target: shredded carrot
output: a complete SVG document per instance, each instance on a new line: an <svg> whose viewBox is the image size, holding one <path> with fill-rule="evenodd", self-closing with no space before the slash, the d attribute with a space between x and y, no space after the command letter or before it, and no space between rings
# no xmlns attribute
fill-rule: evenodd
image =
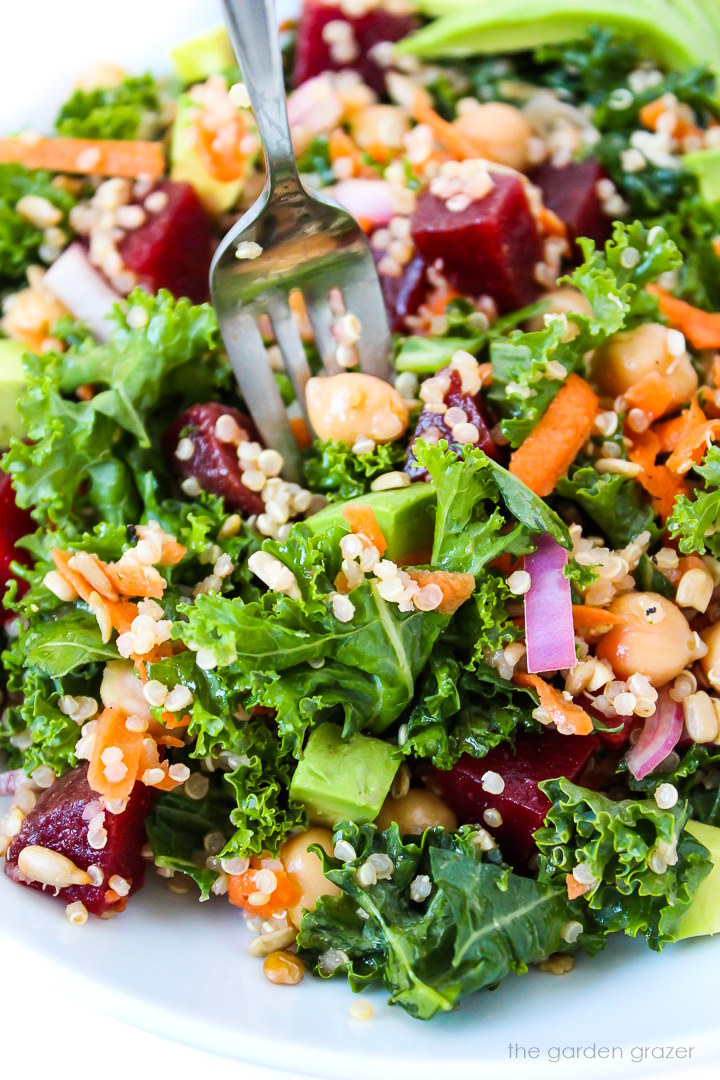
<svg viewBox="0 0 720 1080"><path fill-rule="evenodd" d="M94 603L100 606L109 616L112 626L118 633L123 633L130 629L131 623L138 613L136 605L124 600L113 600L100 596L80 573L70 568L69 563L73 553L59 549L53 549L50 554L58 571L65 581L73 587L82 600L91 605ZM95 557L94 561L104 571L112 582L112 577L108 566Z"/></svg>
<svg viewBox="0 0 720 1080"><path fill-rule="evenodd" d="M714 238L712 242L713 249L716 255L720 258L720 235L719 237Z"/></svg>
<svg viewBox="0 0 720 1080"><path fill-rule="evenodd" d="M550 236L561 238L567 238L567 228L564 222L554 212L541 204L537 217L538 222L544 234Z"/></svg>
<svg viewBox="0 0 720 1080"><path fill-rule="evenodd" d="M625 392L624 396L630 407L639 409L646 414L651 423L663 415L674 404L679 404L676 394L670 382L656 371L650 371L643 376Z"/></svg>
<svg viewBox="0 0 720 1080"><path fill-rule="evenodd" d="M448 286L445 285L434 290L430 295L422 307L433 315L444 315L448 306L452 301L459 298L461 294Z"/></svg>
<svg viewBox="0 0 720 1080"><path fill-rule="evenodd" d="M312 436L306 422L303 417L291 417L290 422L292 433L300 449L308 449L312 444Z"/></svg>
<svg viewBox="0 0 720 1080"><path fill-rule="evenodd" d="M169 537L163 541L161 552L161 557L158 565L165 567L170 567L178 564L184 557L187 553L187 548L172 537Z"/></svg>
<svg viewBox="0 0 720 1080"><path fill-rule="evenodd" d="M228 897L231 904L242 908L262 918L271 918L275 913L295 907L301 900L301 891L294 877L282 868L279 860L253 857L250 868L242 874L228 876ZM275 875L276 887L267 897L267 902L263 905L251 904L249 898L262 892L256 883L256 875L262 870L268 869Z"/></svg>
<svg viewBox="0 0 720 1080"><path fill-rule="evenodd" d="M588 885L578 882L572 874L566 874L566 885L568 897L571 900L577 899L588 891Z"/></svg>
<svg viewBox="0 0 720 1080"><path fill-rule="evenodd" d="M130 794L136 781L142 753L144 734L140 732L130 732L126 726L127 715L118 709L110 708L104 710L98 718L92 752L87 775L88 783L92 790L111 800L119 800L127 798ZM125 771L119 779L108 779L107 771L112 775L116 768L119 774L124 766Z"/></svg>
<svg viewBox="0 0 720 1080"><path fill-rule="evenodd" d="M155 567L133 561L120 559L117 563L108 564L105 568L117 592L126 597L148 597L158 600L162 598L166 585L164 580Z"/></svg>
<svg viewBox="0 0 720 1080"><path fill-rule="evenodd" d="M688 408L683 411L678 419L682 423L666 428L666 437L675 442L670 455L665 464L672 472L682 474L688 472L692 465L700 463L710 443L715 440L720 432L720 420L708 420L695 399Z"/></svg>
<svg viewBox="0 0 720 1080"><path fill-rule="evenodd" d="M186 745L183 740L171 735L165 734L156 736L155 739L156 743L160 746L164 746L178 748L182 748Z"/></svg>
<svg viewBox="0 0 720 1080"><path fill-rule="evenodd" d="M660 309L672 327L681 331L689 342L698 350L720 348L720 313L708 313L686 302L676 298L656 284L649 284L646 290L658 297Z"/></svg>
<svg viewBox="0 0 720 1080"><path fill-rule="evenodd" d="M474 141L461 134L452 123L444 120L431 106L424 91L418 90L414 95L411 106L411 115L416 122L425 125L430 128L437 142L451 153L455 159L462 160L484 156L482 148Z"/></svg>
<svg viewBox="0 0 720 1080"><path fill-rule="evenodd" d="M560 476L564 475L582 447L589 437L599 404L597 396L587 382L575 374L570 374L535 428L522 444L512 455L510 463L510 472L525 483L536 494L543 497L551 494Z"/></svg>
<svg viewBox="0 0 720 1080"><path fill-rule="evenodd" d="M340 128L336 128L329 137L328 144L328 149L331 162L335 162L339 159L348 159L352 162L353 170L353 176L373 179L377 178L377 173L365 162L362 152L347 132Z"/></svg>
<svg viewBox="0 0 720 1080"><path fill-rule="evenodd" d="M673 128L668 132L673 138L682 139L692 136L702 137L704 133L697 125L686 119L678 113L674 113L670 110L662 97L647 104L641 108L639 116L642 124L651 131L656 131L660 117L669 113L674 116L675 122Z"/></svg>
<svg viewBox="0 0 720 1080"><path fill-rule="evenodd" d="M570 701L566 700L560 692L537 675L519 673L514 676L514 681L517 685L534 689L538 695L541 707L545 710L557 729L562 734L587 735L593 732L593 726L591 718L581 707Z"/></svg>
<svg viewBox="0 0 720 1080"><path fill-rule="evenodd" d="M42 137L32 140L21 137L0 138L0 163L19 163L30 169L46 169L53 172L136 178L143 176L153 179L161 177L165 171L165 159L162 144L158 142L123 140L108 140L56 137Z"/></svg>
<svg viewBox="0 0 720 1080"><path fill-rule="evenodd" d="M343 508L342 514L354 534L363 534L377 549L382 557L387 549L387 543L378 523L373 509L364 503L360 505L349 503Z"/></svg>
<svg viewBox="0 0 720 1080"><path fill-rule="evenodd" d="M621 617L608 610L585 605L578 605L572 604L573 623L576 631L591 631L597 633L602 633L623 622Z"/></svg>
<svg viewBox="0 0 720 1080"><path fill-rule="evenodd" d="M628 449L629 460L643 468L637 479L640 484L649 495L655 512L659 516L664 524L672 513L676 497L687 492L687 487L683 479L664 465L657 463L657 457L662 451L662 441L654 430L634 434L632 444Z"/></svg>
<svg viewBox="0 0 720 1080"><path fill-rule="evenodd" d="M433 584L439 587L443 595L442 601L436 609L440 614L451 615L471 596L475 588L475 579L473 574L460 572L452 572L436 570L408 569L407 573L422 587Z"/></svg>

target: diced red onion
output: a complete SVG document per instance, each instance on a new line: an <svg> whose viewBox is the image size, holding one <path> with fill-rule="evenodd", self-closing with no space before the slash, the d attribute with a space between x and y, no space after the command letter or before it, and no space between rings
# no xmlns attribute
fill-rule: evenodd
<svg viewBox="0 0 720 1080"><path fill-rule="evenodd" d="M527 659L528 673L538 673L574 667L577 661L575 648L570 581L562 574L568 560L568 552L557 543L549 534L543 534L538 541L536 551L525 556L524 566L531 579L531 585L524 598Z"/></svg>
<svg viewBox="0 0 720 1080"><path fill-rule="evenodd" d="M7 796L15 794L18 783L24 775L23 770L18 769L0 773L0 797Z"/></svg>
<svg viewBox="0 0 720 1080"><path fill-rule="evenodd" d="M327 192L356 219L368 221L375 227L387 225L394 215L394 211L390 185L387 181L379 179L351 178L340 182Z"/></svg>
<svg viewBox="0 0 720 1080"><path fill-rule="evenodd" d="M78 244L74 244L65 250L46 272L43 282L72 315L86 325L100 341L107 341L112 332L112 325L107 317L114 306L121 298L107 283L101 275L91 264L83 248Z"/></svg>
<svg viewBox="0 0 720 1080"><path fill-rule="evenodd" d="M662 688L658 693L658 699L655 711L652 715L646 718L644 727L637 741L624 757L629 770L636 780L641 780L659 766L674 749L682 735L684 715L681 704L672 699L667 688Z"/></svg>

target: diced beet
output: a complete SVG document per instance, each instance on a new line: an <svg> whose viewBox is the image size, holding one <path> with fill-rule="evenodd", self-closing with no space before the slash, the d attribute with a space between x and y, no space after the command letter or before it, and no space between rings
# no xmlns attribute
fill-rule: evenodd
<svg viewBox="0 0 720 1080"><path fill-rule="evenodd" d="M515 175L493 174L493 187L487 195L471 202L465 210L449 211L444 200L426 190L419 198L412 222L412 234L416 247L429 265L442 259L444 276L460 291L474 297L485 295L492 297L501 312L515 310L529 303L537 296L539 289L535 277L535 267L542 258L542 242L537 222L532 213L522 180Z"/></svg>
<svg viewBox="0 0 720 1080"><path fill-rule="evenodd" d="M549 729L539 734L525 734L518 736L514 748L508 743L500 744L479 760L465 754L450 771L436 770L435 775L446 800L456 813L460 822L483 824L483 812L490 807L500 812L504 824L491 830L499 845L503 856L511 863L526 863L535 850L533 834L542 824L551 803L537 787L539 781L564 776L573 781L579 777L598 745L594 736L563 736ZM482 776L489 771L498 773L505 785L501 794L492 794L483 789Z"/></svg>
<svg viewBox="0 0 720 1080"><path fill-rule="evenodd" d="M5 872L13 881L56 895L65 904L81 901L90 912L99 916L110 910L121 910L125 903L106 898L110 878L116 875L125 879L130 885L130 894L140 888L144 879L145 864L141 852L145 839L145 820L152 802L152 792L142 784L136 785L124 811L116 814L105 811L104 827L107 832L106 846L98 851L88 844L88 821L93 814L103 810L98 795L87 784L87 765L81 765L63 775L41 795L34 809L29 812L7 853ZM60 889L57 893L50 887L24 878L17 865L20 852L30 845L39 845L63 855L84 871L93 863L103 872L103 882L100 886L78 885Z"/></svg>
<svg viewBox="0 0 720 1080"><path fill-rule="evenodd" d="M398 14L387 11L380 5L361 15L345 15L342 3L334 3L327 0L305 0L297 31L293 84L297 86L324 71L334 71L350 69L357 71L366 83L380 94L385 93L385 70L374 61L371 52L373 46L385 42L397 42L418 27L418 19L412 14ZM331 45L323 36L324 27L331 22L346 22L351 28L357 52L356 57L346 61L333 59Z"/></svg>
<svg viewBox="0 0 720 1080"><path fill-rule="evenodd" d="M220 441L215 432L215 425L219 417L230 414L240 429L244 440L259 441L259 435L250 418L235 408L210 402L194 405L178 417L163 435L163 446L168 462L175 473L184 478L195 477L203 490L223 497L227 508L241 511L247 516L264 512L264 504L259 494L250 490L242 482L243 467L238 460L235 444ZM192 456L186 460L179 460L175 453L179 440L186 436L192 440L194 448Z"/></svg>
<svg viewBox="0 0 720 1080"><path fill-rule="evenodd" d="M10 571L10 563L14 561L25 563L29 561L27 553L16 547L17 540L34 531L35 525L28 511L22 509L17 506L10 476L0 472L0 599L4 594L8 583L13 576ZM0 624L8 619L9 615L0 605ZM24 592L26 588L25 582L20 582L20 593Z"/></svg>
<svg viewBox="0 0 720 1080"><path fill-rule="evenodd" d="M612 230L612 221L603 210L597 190L598 181L608 176L595 158L588 158L583 161L571 162L562 166L542 165L533 176L533 181L541 190L545 206L556 214L567 227L569 238L577 255L582 255L576 244L578 237L589 237L601 246L610 237Z"/></svg>
<svg viewBox="0 0 720 1080"><path fill-rule="evenodd" d="M455 407L463 409L467 417L467 422L474 424L479 432L479 439L474 445L484 451L490 458L498 459L498 449L493 442L486 419L484 404L480 395L473 396L463 391L461 377L458 371L448 367L437 374L449 373L449 388L444 397L444 401L448 408ZM455 441L451 430L445 420L443 413L437 413L425 407L418 417L415 430L408 446L405 470L414 480L428 479L427 471L416 463L414 447L418 439L434 442L444 439L460 455L461 445Z"/></svg>
<svg viewBox="0 0 720 1080"><path fill-rule="evenodd" d="M138 276L140 283L152 293L166 287L176 296L186 296L196 303L205 302L209 296L209 271L213 247L213 236L210 218L192 186L188 183L178 183L169 181L158 185L156 191L167 195L163 209L149 214L144 224L128 233L119 250L125 265Z"/></svg>
<svg viewBox="0 0 720 1080"><path fill-rule="evenodd" d="M404 329L407 316L415 314L423 301L426 287L426 265L421 256L416 255L408 262L399 276L391 276L380 272L379 277L392 332L399 332ZM384 253L375 251L376 261L380 261Z"/></svg>

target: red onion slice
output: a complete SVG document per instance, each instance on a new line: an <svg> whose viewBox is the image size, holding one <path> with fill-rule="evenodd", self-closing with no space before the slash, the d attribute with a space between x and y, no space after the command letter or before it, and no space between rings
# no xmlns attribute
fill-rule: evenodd
<svg viewBox="0 0 720 1080"><path fill-rule="evenodd" d="M22 768L0 773L0 797L9 796L15 794L18 783L24 775Z"/></svg>
<svg viewBox="0 0 720 1080"><path fill-rule="evenodd" d="M113 307L121 298L107 283L98 271L91 265L83 248L78 244L73 244L62 253L45 274L43 282L74 317L84 323L100 341L107 341L112 333L112 324L107 318Z"/></svg>
<svg viewBox="0 0 720 1080"><path fill-rule="evenodd" d="M387 225L394 215L391 187L387 181L380 179L351 178L340 182L326 191L356 219L366 221L377 227Z"/></svg>
<svg viewBox="0 0 720 1080"><path fill-rule="evenodd" d="M524 569L530 574L531 585L524 599L528 673L532 674L574 667L577 661L575 646L570 582L562 573L568 561L568 552L557 543L549 534L544 534L538 539L536 551L524 557Z"/></svg>
<svg viewBox="0 0 720 1080"><path fill-rule="evenodd" d="M684 718L681 704L672 700L666 687L659 691L655 712L645 720L645 725L636 744L627 752L625 759L629 770L636 780L641 780L659 766L677 744L682 734Z"/></svg>

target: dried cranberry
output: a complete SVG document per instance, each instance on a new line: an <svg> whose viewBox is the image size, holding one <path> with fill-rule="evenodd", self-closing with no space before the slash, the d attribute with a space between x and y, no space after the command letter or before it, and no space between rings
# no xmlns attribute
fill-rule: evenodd
<svg viewBox="0 0 720 1080"><path fill-rule="evenodd" d="M483 824L483 812L490 808L497 810L502 818L502 825L491 828L504 857L512 863L525 864L535 850L533 834L542 824L550 805L549 799L538 789L538 781L563 776L576 781L599 744L594 736L565 736L548 729L540 734L521 734L513 746L506 742L491 750L484 758L476 759L465 754L450 771L436 770L435 775L446 800L456 813L461 822ZM482 778L487 771L497 773L504 783L503 791L497 795L484 790Z"/></svg>
<svg viewBox="0 0 720 1080"><path fill-rule="evenodd" d="M415 255L405 266L400 275L394 277L380 271L379 278L392 331L399 332L404 329L407 316L415 314L423 301L426 287L426 265L422 257ZM375 251L376 261L380 261L384 253Z"/></svg>
<svg viewBox="0 0 720 1080"><path fill-rule="evenodd" d="M242 482L243 467L238 460L235 444L220 441L215 432L216 421L222 416L230 415L241 430L243 440L259 442L259 436L251 419L235 408L211 402L193 406L180 415L163 435L163 448L171 468L182 478L195 478L203 490L223 497L227 508L241 511L247 516L264 512L264 504L259 494L251 491ZM175 451L182 437L191 438L193 445L193 454L186 460L178 459Z"/></svg>
<svg viewBox="0 0 720 1080"><path fill-rule="evenodd" d="M448 367L437 374L449 373L449 387L444 397L444 401L448 408L454 407L462 409L466 414L467 422L476 425L480 437L473 445L484 451L488 456L497 459L498 450L491 437L486 420L485 407L480 395L473 396L463 391L461 377L458 371ZM431 442L446 439L451 447L460 453L461 444L456 441L443 413L437 413L426 407L419 415L413 435L408 447L405 470L414 480L427 479L428 472L417 464L414 449L416 441L420 439Z"/></svg>
<svg viewBox="0 0 720 1080"><path fill-rule="evenodd" d="M145 820L152 802L152 792L142 784L136 785L124 811L115 815L105 810L104 828L107 832L107 842L101 850L93 849L88 842L88 817L103 810L97 794L87 784L87 765L81 765L66 773L41 795L35 807L26 817L7 854L5 873L14 881L35 889L48 890L65 904L81 900L89 912L99 915L118 907L106 898L110 878L116 875L126 880L132 893L141 887L144 878L145 864L141 852L145 839ZM20 851L31 845L39 845L65 856L83 871L93 864L103 872L102 885L76 885L61 889L56 893L51 887L23 878L17 864Z"/></svg>
<svg viewBox="0 0 720 1080"><path fill-rule="evenodd" d="M565 225L577 256L582 256L576 242L578 237L590 237L600 246L610 237L612 230L611 219L604 213L597 189L598 183L607 175L598 161L592 157L582 161L569 163L562 166L542 165L533 176L533 181L541 190L546 207L555 213Z"/></svg>
<svg viewBox="0 0 720 1080"><path fill-rule="evenodd" d="M532 213L523 181L514 175L493 174L493 187L485 197L473 201L462 211L448 211L444 200L427 191L419 197L412 221L412 236L418 251L430 265L441 259L447 279L463 293L472 296L489 295L501 311L515 310L532 301L539 291L534 275L536 264L542 259L542 243L536 219Z"/></svg>
<svg viewBox="0 0 720 1080"><path fill-rule="evenodd" d="M27 553L16 547L17 540L34 531L35 526L29 512L18 507L9 475L0 472L0 599L4 594L8 583L13 576L10 570L10 562L17 561L23 563L30 562ZM0 624L10 616L0 607ZM21 581L19 590L21 594L26 590L26 584Z"/></svg>
<svg viewBox="0 0 720 1080"><path fill-rule="evenodd" d="M145 223L130 232L120 246L120 253L126 266L137 275L141 285L153 293L164 287L175 295L189 297L195 304L209 299L209 271L213 247L213 236L210 218L191 184L168 181L159 185L155 191L167 195L166 203L159 211L149 214Z"/></svg>
<svg viewBox="0 0 720 1080"><path fill-rule="evenodd" d="M419 25L416 17L411 14L403 15L386 11L380 6L356 16L344 14L342 4L331 4L325 0L305 0L297 32L293 84L297 86L322 72L351 69L357 71L365 82L380 94L385 93L385 69L374 60L371 51L378 43L395 42L408 35ZM357 50L357 58L347 61L333 60L331 44L322 36L325 26L332 22L346 23L350 27Z"/></svg>

